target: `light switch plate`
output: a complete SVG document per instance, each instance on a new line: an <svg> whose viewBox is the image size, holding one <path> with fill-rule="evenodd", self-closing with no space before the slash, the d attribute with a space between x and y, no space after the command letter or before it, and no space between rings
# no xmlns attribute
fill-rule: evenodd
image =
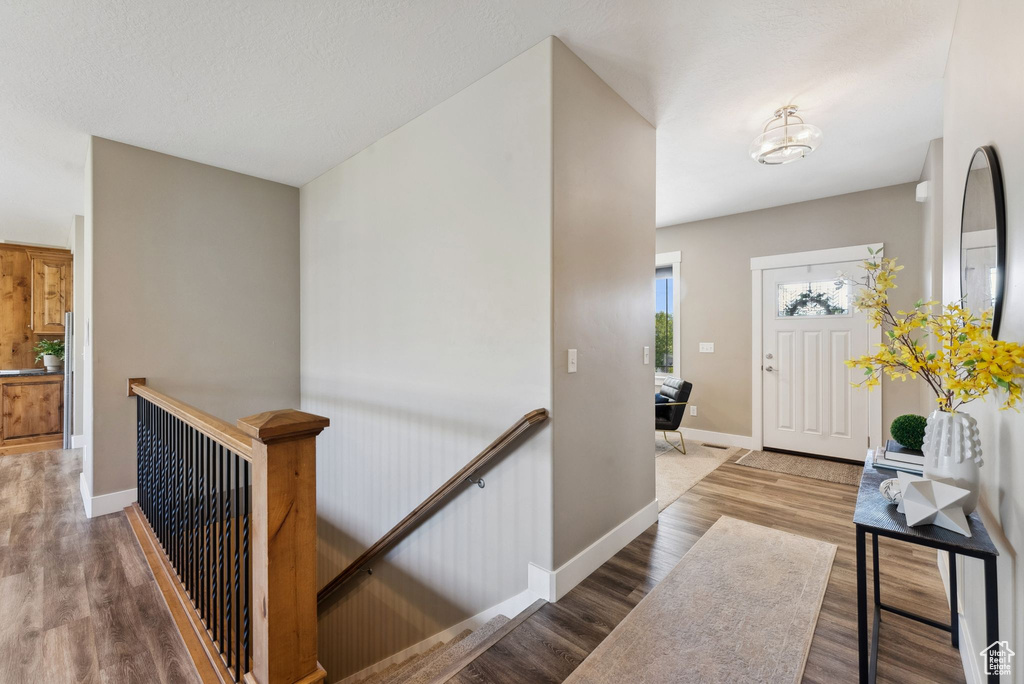
<svg viewBox="0 0 1024 684"><path fill-rule="evenodd" d="M697 416L698 414L696 405L691 405L690 408L690 415L693 416Z"/></svg>
<svg viewBox="0 0 1024 684"><path fill-rule="evenodd" d="M568 349L568 373L577 373L577 349Z"/></svg>
<svg viewBox="0 0 1024 684"><path fill-rule="evenodd" d="M650 347L646 345L643 349L644 353L643 358L644 365L649 365L650 359Z"/></svg>
<svg viewBox="0 0 1024 684"><path fill-rule="evenodd" d="M699 345L699 353L714 353L714 342L700 342Z"/></svg>

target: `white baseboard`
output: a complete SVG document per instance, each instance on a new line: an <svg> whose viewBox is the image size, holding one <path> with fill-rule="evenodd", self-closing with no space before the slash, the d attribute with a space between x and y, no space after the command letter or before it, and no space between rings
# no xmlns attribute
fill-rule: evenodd
<svg viewBox="0 0 1024 684"><path fill-rule="evenodd" d="M71 440L71 448L81 448L85 447L86 443L86 437L84 434L78 435L73 434Z"/></svg>
<svg viewBox="0 0 1024 684"><path fill-rule="evenodd" d="M752 437L690 428L682 428L681 431L685 439L733 447L752 449L756 448Z"/></svg>
<svg viewBox="0 0 1024 684"><path fill-rule="evenodd" d="M960 653L966 684L981 684L986 680L981 671L979 649L975 649L967 622L962 616L963 612L962 595L961 587L958 587L958 615L960 642ZM950 592L948 566L948 554L940 549L937 553L937 564L942 584L946 594L947 607L950 603ZM961 570L958 563L958 578Z"/></svg>
<svg viewBox="0 0 1024 684"><path fill-rule="evenodd" d="M553 572L533 563L529 563L529 589L536 596L552 602L557 601L645 530L658 520L658 502L656 498Z"/></svg>
<svg viewBox="0 0 1024 684"><path fill-rule="evenodd" d="M137 498L137 489L132 489L120 491L98 496L92 496L85 478L84 473L80 473L80 488L86 515L89 518L97 517L120 511L135 502Z"/></svg>
<svg viewBox="0 0 1024 684"><path fill-rule="evenodd" d="M438 643L447 641L466 629L475 630L499 614L513 618L532 604L538 597L526 590L459 623L364 669L340 680L335 684L348 684L361 680L394 664L402 662L418 654L426 651Z"/></svg>
<svg viewBox="0 0 1024 684"><path fill-rule="evenodd" d="M85 513L88 518L92 518L92 496L87 482L86 481L84 471L80 475L80 490L83 502Z"/></svg>

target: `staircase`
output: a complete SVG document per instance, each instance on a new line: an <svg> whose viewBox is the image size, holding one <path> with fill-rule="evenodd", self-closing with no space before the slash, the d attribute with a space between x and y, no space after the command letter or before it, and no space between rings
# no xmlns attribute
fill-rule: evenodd
<svg viewBox="0 0 1024 684"><path fill-rule="evenodd" d="M351 684L441 684L454 678L477 657L508 634L547 602L540 599L512 619L499 614L475 631L465 630L447 642L441 643L400 663L393 664L382 670L363 678L353 678L345 681Z"/></svg>

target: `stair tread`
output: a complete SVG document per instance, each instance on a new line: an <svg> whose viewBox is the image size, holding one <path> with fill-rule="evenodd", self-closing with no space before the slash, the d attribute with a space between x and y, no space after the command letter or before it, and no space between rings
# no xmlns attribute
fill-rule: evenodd
<svg viewBox="0 0 1024 684"><path fill-rule="evenodd" d="M439 642L425 651L416 654L402 661L390 665L384 669L359 682L359 684L382 684L393 681L404 681L401 679L394 679L395 676L400 674L415 666L436 651L443 648L444 644Z"/></svg>
<svg viewBox="0 0 1024 684"><path fill-rule="evenodd" d="M455 645L461 642L472 635L471 630L466 630L447 642L439 642L423 652L403 662L399 668L391 671L387 676L373 684L396 684L409 681L409 677L426 665L436 657Z"/></svg>
<svg viewBox="0 0 1024 684"><path fill-rule="evenodd" d="M498 615L490 620L469 636L441 653L436 654L429 662L422 663L411 676L403 680L407 684L429 684L438 680L449 668L482 644L486 644L490 637L511 621L505 615Z"/></svg>

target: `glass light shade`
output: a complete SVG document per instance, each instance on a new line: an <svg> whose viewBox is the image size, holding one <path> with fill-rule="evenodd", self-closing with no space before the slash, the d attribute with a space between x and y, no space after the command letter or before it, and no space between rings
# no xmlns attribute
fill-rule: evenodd
<svg viewBox="0 0 1024 684"><path fill-rule="evenodd" d="M766 165L777 165L789 163L802 158L816 149L821 143L823 136L821 130L816 126L799 122L794 122L771 128L755 138L750 147L750 155L754 160Z"/></svg>

